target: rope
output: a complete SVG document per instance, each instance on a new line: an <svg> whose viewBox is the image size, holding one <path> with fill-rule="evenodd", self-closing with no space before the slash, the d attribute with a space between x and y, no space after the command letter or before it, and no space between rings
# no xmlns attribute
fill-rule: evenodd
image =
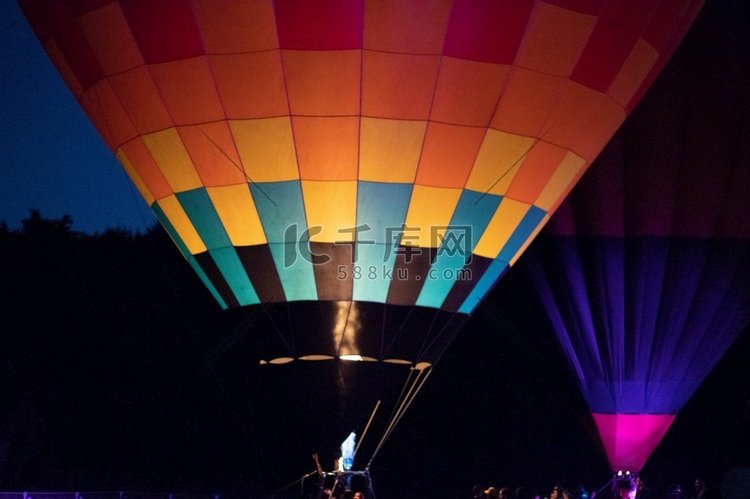
<svg viewBox="0 0 750 499"><path fill-rule="evenodd" d="M431 373L431 368L422 371L421 370L409 388L406 395L403 399L392 417L388 426L384 432L382 437L364 470L368 471L372 463L385 443L392 433L395 427L400 421L404 414L408 409L428 378ZM405 389L408 384L411 377L411 373L405 385Z"/></svg>
<svg viewBox="0 0 750 499"><path fill-rule="evenodd" d="M354 453L355 457L366 435L368 430L381 403L381 400L378 400L362 433L359 441L355 449Z"/></svg>

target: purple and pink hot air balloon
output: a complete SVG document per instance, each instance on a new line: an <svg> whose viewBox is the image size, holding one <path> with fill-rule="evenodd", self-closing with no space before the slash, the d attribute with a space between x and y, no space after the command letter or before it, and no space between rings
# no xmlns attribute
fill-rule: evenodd
<svg viewBox="0 0 750 499"><path fill-rule="evenodd" d="M589 406L613 470L640 471L688 399L720 359L750 319L750 125L747 71L740 59L722 58L696 42L690 54L699 60L678 59L668 81L679 85L656 85L639 109L618 133L530 249L521 266L529 274ZM730 36L718 48L732 44Z"/></svg>

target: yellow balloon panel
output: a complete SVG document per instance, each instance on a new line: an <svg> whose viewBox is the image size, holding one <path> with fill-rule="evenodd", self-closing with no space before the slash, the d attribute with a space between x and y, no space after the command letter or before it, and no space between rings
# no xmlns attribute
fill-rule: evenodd
<svg viewBox="0 0 750 499"><path fill-rule="evenodd" d="M291 121L288 117L250 120L235 120L229 122L243 167L250 181L257 182L269 182L290 180L299 178L299 173Z"/></svg>
<svg viewBox="0 0 750 499"><path fill-rule="evenodd" d="M584 173L586 165L586 161L573 153L568 151L533 204L551 213L556 207L555 203L564 197L572 188L580 176Z"/></svg>
<svg viewBox="0 0 750 499"><path fill-rule="evenodd" d="M529 209L530 205L525 203L515 201L509 198L504 198L489 223L478 243L474 251L475 254L481 256L492 259L496 258L501 249L504 247L523 218Z"/></svg>
<svg viewBox="0 0 750 499"><path fill-rule="evenodd" d="M357 183L353 181L337 181L333 182L319 181L302 181L302 187L308 227L310 228L310 240L314 242L333 243L354 242L353 233L345 230L356 226L356 209Z"/></svg>
<svg viewBox="0 0 750 499"><path fill-rule="evenodd" d="M449 225L462 191L461 189L433 187L419 185L415 185L411 197L405 223L406 227L401 239L401 244L405 246L412 246L426 248L437 248L446 229Z"/></svg>
<svg viewBox="0 0 750 499"><path fill-rule="evenodd" d="M175 129L168 129L154 134L144 135L142 139L165 178L174 192L181 192L202 187L202 183L179 135Z"/></svg>
<svg viewBox="0 0 750 499"><path fill-rule="evenodd" d="M360 133L360 156L359 179L368 181L412 183L413 184L428 122L422 121L393 120L369 118L362 118Z"/></svg>
<svg viewBox="0 0 750 499"><path fill-rule="evenodd" d="M189 251L193 255L205 252L207 250L206 246L175 195L171 195L156 202L160 208L165 214L174 228L178 235Z"/></svg>
<svg viewBox="0 0 750 499"><path fill-rule="evenodd" d="M485 136L465 188L480 192L486 192L501 195L505 194L520 166L524 158L533 147L534 138L516 135L489 129Z"/></svg>
<svg viewBox="0 0 750 499"><path fill-rule="evenodd" d="M207 192L227 234L234 246L249 246L267 243L254 202L247 184L233 186L208 188Z"/></svg>

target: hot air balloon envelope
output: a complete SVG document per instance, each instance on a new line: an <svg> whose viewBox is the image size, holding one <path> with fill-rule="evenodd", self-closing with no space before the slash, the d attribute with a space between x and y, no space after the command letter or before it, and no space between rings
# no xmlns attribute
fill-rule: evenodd
<svg viewBox="0 0 750 499"><path fill-rule="evenodd" d="M593 414L613 470L640 470L671 424L680 409L732 343L750 317L750 205L746 196L750 179L750 150L747 143L747 99L741 91L748 74L732 72L737 64L727 66L727 79L718 84L711 64L703 64L704 74L695 74L673 87L660 84L612 141L530 250L524 271L530 277Z"/></svg>
<svg viewBox="0 0 750 499"><path fill-rule="evenodd" d="M222 307L309 301L365 302L471 313L498 278L515 260L624 119L667 60L700 7L700 2L673 2L479 1L272 1L226 3L213 0L24 2L24 11L64 79L191 266ZM324 355L315 349L289 355Z"/></svg>

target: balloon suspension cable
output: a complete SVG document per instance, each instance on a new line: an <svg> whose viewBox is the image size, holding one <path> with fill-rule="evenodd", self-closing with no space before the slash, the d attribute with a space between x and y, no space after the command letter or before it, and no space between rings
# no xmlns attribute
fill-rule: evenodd
<svg viewBox="0 0 750 499"><path fill-rule="evenodd" d="M366 425L360 437L360 439L354 451L355 457L368 431L376 413L377 413L381 403L381 400L378 400L375 405Z"/></svg>
<svg viewBox="0 0 750 499"><path fill-rule="evenodd" d="M419 372L407 390L405 390L406 394L401 400L397 408L392 416L389 424L384 432L382 437L365 468L364 472L369 472L369 468L383 446L392 433L395 427L400 421L404 414L408 409L415 398L424 385L431 373L432 369L429 368L419 371ZM407 385L411 377L411 373L406 382Z"/></svg>
<svg viewBox="0 0 750 499"><path fill-rule="evenodd" d="M388 424L385 431L384 430L383 438L385 438L386 433L390 433L388 430L395 420L399 419L399 413L404 404L417 382L421 373L422 372L412 368L409 373L400 393L396 404L393 408L388 420Z"/></svg>

